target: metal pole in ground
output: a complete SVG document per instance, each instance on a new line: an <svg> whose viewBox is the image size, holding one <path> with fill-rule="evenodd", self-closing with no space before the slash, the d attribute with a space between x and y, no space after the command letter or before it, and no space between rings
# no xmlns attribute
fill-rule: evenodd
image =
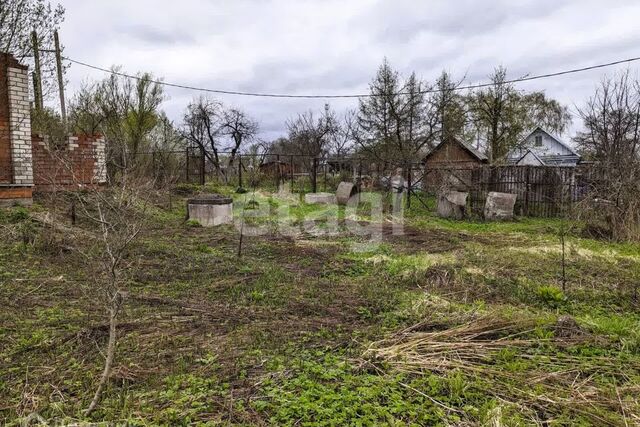
<svg viewBox="0 0 640 427"><path fill-rule="evenodd" d="M188 184L190 180L189 167L189 150L188 146L185 150L186 170L185 168L186 176L186 181Z"/></svg>
<svg viewBox="0 0 640 427"><path fill-rule="evenodd" d="M203 147L201 147L201 152L200 171L200 185L204 186L205 184L205 151Z"/></svg>
<svg viewBox="0 0 640 427"><path fill-rule="evenodd" d="M242 156L240 153L238 156L239 161L238 166L238 184L239 188L242 188L243 184L242 173Z"/></svg>
<svg viewBox="0 0 640 427"><path fill-rule="evenodd" d="M312 174L312 193L316 193L317 191L317 158L313 157Z"/></svg>

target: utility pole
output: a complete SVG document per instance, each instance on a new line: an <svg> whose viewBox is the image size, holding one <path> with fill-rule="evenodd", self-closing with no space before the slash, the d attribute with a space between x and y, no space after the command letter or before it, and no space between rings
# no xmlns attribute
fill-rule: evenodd
<svg viewBox="0 0 640 427"><path fill-rule="evenodd" d="M37 111L42 111L43 107L42 81L41 76L40 52L39 47L39 43L37 34L34 29L31 34L32 47L34 58L35 70L33 75L34 85L35 106Z"/></svg>
<svg viewBox="0 0 640 427"><path fill-rule="evenodd" d="M58 83L59 89L61 114L63 122L66 128L67 119L66 112L65 96L64 93L64 85L62 65L62 59L58 33L56 29L54 32L55 56L56 56L57 72Z"/></svg>

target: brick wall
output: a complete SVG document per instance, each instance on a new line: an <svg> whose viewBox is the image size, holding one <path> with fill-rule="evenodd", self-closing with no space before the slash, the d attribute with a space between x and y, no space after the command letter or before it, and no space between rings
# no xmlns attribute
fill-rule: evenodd
<svg viewBox="0 0 640 427"><path fill-rule="evenodd" d="M0 52L0 206L17 203L30 204L33 191L49 191L61 189L74 189L98 185L106 183L105 151L105 141L99 137L71 136L63 147L51 148L45 139L31 134L28 67L22 65L11 55Z"/></svg>
<svg viewBox="0 0 640 427"><path fill-rule="evenodd" d="M28 81L28 71L27 67L17 67L9 66L7 70L8 93L9 103L9 119L12 157L13 183L21 185L33 185L32 153L31 136L31 124Z"/></svg>
<svg viewBox="0 0 640 427"><path fill-rule="evenodd" d="M62 147L51 148L47 140L43 137L34 135L32 139L33 143L33 164L35 191L43 192L67 189L65 190L98 186L106 182L105 157L105 143L101 137L79 136L69 137L67 144Z"/></svg>

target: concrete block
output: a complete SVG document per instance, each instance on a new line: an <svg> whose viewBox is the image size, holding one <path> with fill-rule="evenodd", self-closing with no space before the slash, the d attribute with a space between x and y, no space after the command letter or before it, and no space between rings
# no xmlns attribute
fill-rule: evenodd
<svg viewBox="0 0 640 427"><path fill-rule="evenodd" d="M487 197L485 205L484 214L485 219L490 220L506 220L513 219L514 213L514 208L517 196L516 194L494 192L490 192Z"/></svg>
<svg viewBox="0 0 640 427"><path fill-rule="evenodd" d="M438 216L445 218L463 219L465 215L466 204L468 195L469 194L465 192L450 191L439 195L438 199L437 210Z"/></svg>
<svg viewBox="0 0 640 427"><path fill-rule="evenodd" d="M341 182L338 186L336 193L336 200L339 205L346 205L349 200L353 195L357 194L358 190L356 186L352 183L348 182Z"/></svg>
<svg viewBox="0 0 640 427"><path fill-rule="evenodd" d="M305 194L305 203L310 204L336 204L336 197L334 194L321 192L322 193L311 193Z"/></svg>
<svg viewBox="0 0 640 427"><path fill-rule="evenodd" d="M209 194L187 200L188 216L189 219L197 221L204 227L211 227L225 224L229 224L233 222L233 203L231 198L225 197L215 194Z"/></svg>

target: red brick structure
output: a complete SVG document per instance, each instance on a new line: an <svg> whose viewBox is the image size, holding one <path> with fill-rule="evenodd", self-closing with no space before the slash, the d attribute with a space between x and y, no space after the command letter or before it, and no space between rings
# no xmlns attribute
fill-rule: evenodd
<svg viewBox="0 0 640 427"><path fill-rule="evenodd" d="M18 204L31 205L33 192L80 188L106 183L105 156L105 143L101 137L71 136L62 146L50 147L45 137L32 135L28 83L28 68L22 65L11 55L0 52L0 206Z"/></svg>
<svg viewBox="0 0 640 427"><path fill-rule="evenodd" d="M36 192L46 192L60 190L68 190L92 187L102 184L107 180L104 174L104 141L101 137L75 136L70 137L64 146L51 148L45 138L38 135L32 135L32 148L34 175L34 187Z"/></svg>

